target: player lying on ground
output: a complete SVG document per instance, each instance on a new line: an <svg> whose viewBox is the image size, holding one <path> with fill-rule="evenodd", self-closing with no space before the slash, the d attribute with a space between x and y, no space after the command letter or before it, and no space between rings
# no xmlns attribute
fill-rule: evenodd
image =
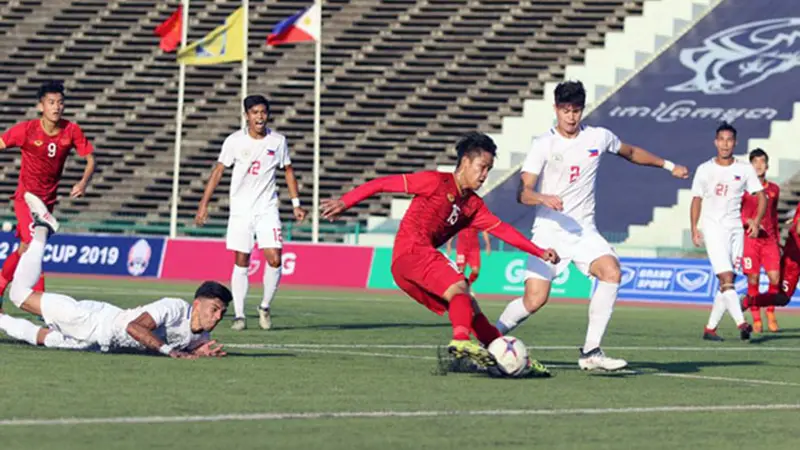
<svg viewBox="0 0 800 450"><path fill-rule="evenodd" d="M781 257L780 270L780 291L774 294L768 293L760 294L754 297L747 295L743 296L741 300L742 311L754 306L758 307L785 306L790 302L800 279L800 205L798 205L793 218L786 241L783 247L783 253Z"/></svg>
<svg viewBox="0 0 800 450"><path fill-rule="evenodd" d="M202 356L225 356L223 348L210 338L210 333L220 321L231 299L231 292L218 282L208 281L199 286L191 305L181 299L167 298L136 308L124 310L107 303L87 300L79 301L61 294L35 292L31 289L41 273L42 259L48 234L58 230L58 222L48 211L44 203L32 194L26 192L25 199L34 218L34 236L27 252L21 257L10 293L10 300L22 310L43 317L48 328L42 328L28 321L0 313L0 329L10 336L28 343L53 348L108 352L113 351L136 350L158 352L173 358L193 359Z"/></svg>
<svg viewBox="0 0 800 450"><path fill-rule="evenodd" d="M458 160L455 173L423 172L378 178L356 188L340 198L322 201L322 217L331 220L368 197L381 192L405 193L415 195L401 222L395 239L391 269L395 282L408 295L440 316L447 310L453 329L453 339L447 348L456 358L467 357L484 366L495 364L487 349L470 341L470 331L485 347L501 335L481 311L471 294L464 276L450 260L437 250L458 232L469 226L486 231L513 246L552 263L557 263L560 259L555 251L542 249L533 244L515 229L494 216L475 193L482 185L493 165L497 146L488 135L475 132L463 136L456 146Z"/></svg>
<svg viewBox="0 0 800 450"><path fill-rule="evenodd" d="M586 93L581 82L563 82L554 91L557 126L534 139L521 171L520 187L517 202L536 207L536 217L533 224L531 241L541 247L553 247L562 258L559 264L550 264L535 258L528 258L523 296L510 302L498 320L497 326L505 335L547 303L553 279L567 269L571 261L583 274L597 279L597 285L589 304L589 318L584 343L580 351L578 363L582 370L618 370L627 366L626 360L607 357L601 349L601 342L611 317L618 293L621 273L619 260L614 250L595 227L595 191L597 172L602 156L610 152L635 164L666 169L675 178L688 178L688 169L658 157L638 147L622 143L615 134L604 128L580 125L585 105Z"/></svg>
<svg viewBox="0 0 800 450"><path fill-rule="evenodd" d="M742 262L742 269L748 280L747 296L754 297L759 295L760 273L763 266L769 280L768 294L778 294L780 290L780 266L781 256L777 206L779 199L780 189L778 185L767 181L765 175L768 169L768 155L764 150L757 148L750 152L749 159L763 187L767 202L765 214L756 238L745 234ZM742 221L745 228L757 216L758 197L745 193L742 199ZM776 333L779 329L775 314L775 305L769 305L766 312L768 329ZM753 331L761 334L763 327L759 306L752 306L750 310L753 318Z"/></svg>
<svg viewBox="0 0 800 450"><path fill-rule="evenodd" d="M478 236L479 232L471 226L460 231L455 238L456 240L456 265L463 274L467 275L467 268L471 269L467 281L470 286L478 279L481 263L481 247ZM480 233L483 238L485 246L485 251L488 257L491 251L491 244L489 234L485 231ZM451 251L452 239L447 242L446 253L449 255Z"/></svg>
<svg viewBox="0 0 800 450"><path fill-rule="evenodd" d="M66 160L73 147L79 155L87 160L82 178L71 190L71 198L83 197L95 168L93 148L78 125L62 118L65 97L63 84L55 81L49 81L42 84L37 92L37 106L41 114L41 118L18 123L6 131L0 138L0 150L16 147L20 147L22 159L17 189L13 197L14 209L17 220L16 233L21 242L19 248L8 256L0 272L0 305L7 286L12 280L20 257L25 251L31 240L33 222L23 197L24 192L31 192L43 199L52 213L57 200L57 190ZM43 275L34 287L34 291L45 291Z"/></svg>
<svg viewBox="0 0 800 450"><path fill-rule="evenodd" d="M758 235L766 209L766 200L761 183L752 165L737 160L733 154L737 136L736 128L724 122L717 128L714 143L717 150L716 156L698 166L692 184L693 198L690 213L690 220L693 244L699 248L704 241L710 263L719 280L720 291L716 295L702 339L718 341L723 340L715 332L727 309L737 326L742 340L749 340L752 328L744 318L734 284L735 277L734 268L742 257L745 231L742 226L742 198L745 192L753 193L757 202L755 215L747 224L746 234L753 238Z"/></svg>

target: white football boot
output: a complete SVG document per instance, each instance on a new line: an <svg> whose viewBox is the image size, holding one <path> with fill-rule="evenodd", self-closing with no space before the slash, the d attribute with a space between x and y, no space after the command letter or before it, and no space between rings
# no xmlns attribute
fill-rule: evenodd
<svg viewBox="0 0 800 450"><path fill-rule="evenodd" d="M259 319L259 326L264 330L269 330L272 328L272 324L270 312L269 308L263 309L260 307L258 307Z"/></svg>
<svg viewBox="0 0 800 450"><path fill-rule="evenodd" d="M585 354L582 349L578 364L582 370L596 370L615 371L625 368L628 364L626 360L607 357L601 349L598 347Z"/></svg>
<svg viewBox="0 0 800 450"><path fill-rule="evenodd" d="M41 199L35 195L27 191L24 195L24 200L28 206L35 224L38 226L43 226L49 229L49 234L53 234L57 232L60 226L58 221L50 212L47 207Z"/></svg>

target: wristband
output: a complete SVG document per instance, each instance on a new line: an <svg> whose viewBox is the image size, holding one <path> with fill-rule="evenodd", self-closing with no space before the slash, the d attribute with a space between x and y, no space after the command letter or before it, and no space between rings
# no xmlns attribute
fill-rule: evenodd
<svg viewBox="0 0 800 450"><path fill-rule="evenodd" d="M672 162L668 160L664 160L664 162L662 166L662 168L670 172L672 172L675 167L675 164Z"/></svg>
<svg viewBox="0 0 800 450"><path fill-rule="evenodd" d="M165 345L160 346L158 350L160 353L166 356L169 356L170 354L174 349L173 347L167 344L163 344Z"/></svg>
<svg viewBox="0 0 800 450"><path fill-rule="evenodd" d="M301 204L299 198L292 198L291 200L293 208L299 208Z"/></svg>

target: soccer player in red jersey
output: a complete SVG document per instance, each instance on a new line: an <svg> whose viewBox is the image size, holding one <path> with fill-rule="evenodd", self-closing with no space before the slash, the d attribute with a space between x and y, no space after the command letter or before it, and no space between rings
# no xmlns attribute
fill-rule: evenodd
<svg viewBox="0 0 800 450"><path fill-rule="evenodd" d="M755 238L745 235L742 262L743 273L748 277L748 296L755 297L759 295L759 280L762 265L769 279L768 294L777 294L780 290L780 267L781 255L779 242L780 236L778 226L778 213L777 208L780 190L777 184L766 181L765 176L768 169L768 155L764 150L757 148L750 152L749 159L763 187L767 200L767 208L758 234ZM758 201L757 197L745 192L742 201L742 221L746 227L756 216ZM762 332L763 328L759 306L753 305L750 309L754 321L753 326L754 331L758 333ZM775 314L775 305L767 308L768 329L773 332L778 332L778 326Z"/></svg>
<svg viewBox="0 0 800 450"><path fill-rule="evenodd" d="M469 266L470 272L467 281L470 286L478 279L481 263L481 250L478 235L479 231L472 227L468 227L459 232L456 237L456 265L461 272L466 275L466 270ZM491 245L489 235L485 230L482 234L487 255L491 253ZM447 242L447 249L446 253L450 255L452 239Z"/></svg>
<svg viewBox="0 0 800 450"><path fill-rule="evenodd" d="M78 125L62 118L64 107L64 90L62 82L50 81L42 84L37 93L38 109L41 113L41 118L18 123L6 131L0 138L0 150L16 147L21 148L22 160L17 190L14 195L14 208L17 221L16 232L21 241L18 251L10 254L3 265L0 274L0 302L7 286L12 280L20 257L32 240L33 220L23 197L26 192L30 192L43 200L52 213L57 200L57 189L67 157L73 148L87 161L82 179L71 189L71 198L83 197L95 167L93 148ZM44 292L44 278L43 275L32 289L39 292Z"/></svg>
<svg viewBox="0 0 800 450"><path fill-rule="evenodd" d="M346 210L376 193L385 192L405 193L415 195L401 222L395 240L391 269L395 282L407 294L433 312L440 315L447 311L453 328L453 338L447 350L457 358L468 357L482 366L494 365L495 361L485 348L469 340L471 331L485 347L501 335L480 310L462 273L437 249L460 231L470 226L488 232L511 245L549 262L556 263L560 259L555 251L542 249L533 244L513 227L503 222L491 213L475 192L481 187L493 165L497 146L488 135L472 132L462 137L456 146L458 158L455 173L429 171L382 177L359 186L338 199L322 201L322 217L331 220Z"/></svg>

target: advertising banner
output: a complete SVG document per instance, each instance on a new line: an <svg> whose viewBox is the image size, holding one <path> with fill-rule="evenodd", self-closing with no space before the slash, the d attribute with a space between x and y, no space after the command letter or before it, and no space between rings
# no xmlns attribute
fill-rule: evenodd
<svg viewBox="0 0 800 450"><path fill-rule="evenodd" d="M374 248L366 247L335 245L286 243L282 253L282 273L281 284L294 285L343 287L366 288ZM227 249L223 240L194 239L168 240L161 278L181 280L226 280L230 278L234 260L233 253ZM262 251L255 248L251 254L249 273L251 282L261 282L266 262Z"/></svg>
<svg viewBox="0 0 800 450"><path fill-rule="evenodd" d="M43 258L43 268L44 272L102 275L114 275L144 277L158 277L165 239L161 238L151 238L120 236L56 234L48 239ZM19 242L14 233L0 233L0 262L4 261L11 253L17 250Z"/></svg>

